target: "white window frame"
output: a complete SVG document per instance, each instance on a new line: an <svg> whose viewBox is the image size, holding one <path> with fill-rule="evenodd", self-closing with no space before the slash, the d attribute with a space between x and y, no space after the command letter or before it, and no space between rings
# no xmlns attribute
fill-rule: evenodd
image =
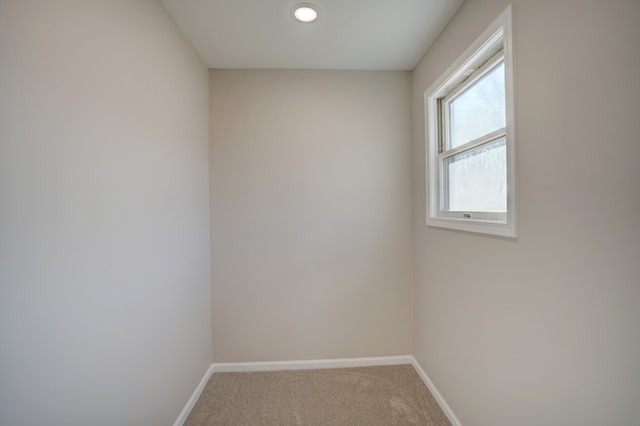
<svg viewBox="0 0 640 426"><path fill-rule="evenodd" d="M426 225L431 226L515 238L517 237L515 137L514 84L514 66L512 24L512 8L510 4L505 10L444 73L425 93L425 107L427 183L427 210ZM444 183L442 165L445 158L469 149L490 143L505 137L506 143L507 171L507 212L455 212L442 210L442 194L444 194ZM448 150L443 154L444 142L448 137L444 116L448 110L446 106L450 100L481 78L500 61L504 61L505 76L506 126L456 148Z"/></svg>

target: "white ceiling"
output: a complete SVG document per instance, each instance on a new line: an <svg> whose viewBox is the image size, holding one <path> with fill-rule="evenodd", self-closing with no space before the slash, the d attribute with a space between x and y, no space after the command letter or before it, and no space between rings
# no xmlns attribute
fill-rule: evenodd
<svg viewBox="0 0 640 426"><path fill-rule="evenodd" d="M412 70L424 53L461 4L461 0L210 0L161 0L179 27L209 68L263 68L373 70ZM298 3L313 3L319 8L319 17L315 23L305 24L293 21L290 10Z"/></svg>

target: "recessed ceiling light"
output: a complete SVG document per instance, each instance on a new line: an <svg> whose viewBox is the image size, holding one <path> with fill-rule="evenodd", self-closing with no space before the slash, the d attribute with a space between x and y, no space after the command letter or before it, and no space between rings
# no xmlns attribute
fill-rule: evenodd
<svg viewBox="0 0 640 426"><path fill-rule="evenodd" d="M294 18L299 21L305 23L311 23L317 19L318 15L317 7L311 4L305 4L299 4L295 6L292 10Z"/></svg>

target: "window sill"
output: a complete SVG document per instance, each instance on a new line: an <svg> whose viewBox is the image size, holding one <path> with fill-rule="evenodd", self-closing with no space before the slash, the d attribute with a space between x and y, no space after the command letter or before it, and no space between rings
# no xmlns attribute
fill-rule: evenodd
<svg viewBox="0 0 640 426"><path fill-rule="evenodd" d="M427 217L426 226L450 229L467 232L492 235L516 239L517 235L515 223L512 221L510 225L508 222L499 220L472 219L433 217Z"/></svg>

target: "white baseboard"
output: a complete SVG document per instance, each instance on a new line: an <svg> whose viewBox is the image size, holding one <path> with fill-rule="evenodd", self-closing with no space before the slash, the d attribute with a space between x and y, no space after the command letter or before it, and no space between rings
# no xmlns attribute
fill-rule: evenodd
<svg viewBox="0 0 640 426"><path fill-rule="evenodd" d="M214 371L213 364L208 368L200 382L187 402L185 406L176 420L173 426L182 426L199 398L206 385Z"/></svg>
<svg viewBox="0 0 640 426"><path fill-rule="evenodd" d="M428 376L414 357L412 356L412 361L411 363L433 396L440 407L448 418L452 426L462 426L460 422L444 399Z"/></svg>
<svg viewBox="0 0 640 426"><path fill-rule="evenodd" d="M320 369L337 368L363 367L370 366L391 365L412 364L414 360L412 356L398 356L355 358L309 360L287 361L259 362L225 363L217 363L211 364L215 372L240 372L263 371L292 370Z"/></svg>
<svg viewBox="0 0 640 426"><path fill-rule="evenodd" d="M182 426L201 394L211 376L215 372L249 372L266 371L344 368L390 365L400 365L409 364L413 366L453 426L462 426L460 422L430 379L415 358L411 355L401 356L332 359L287 361L259 362L221 363L214 363L209 367L198 386L175 422L173 426Z"/></svg>

